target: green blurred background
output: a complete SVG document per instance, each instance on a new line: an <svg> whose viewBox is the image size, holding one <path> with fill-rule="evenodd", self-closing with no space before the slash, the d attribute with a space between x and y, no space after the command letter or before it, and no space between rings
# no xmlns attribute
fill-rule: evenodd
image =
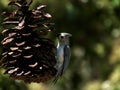
<svg viewBox="0 0 120 90"><path fill-rule="evenodd" d="M46 4L47 6L46 11L50 13L53 17L52 21L55 23L55 31L49 34L51 39L52 37L55 41L55 36L57 33L64 32L68 32L72 34L71 41L71 47L72 55L71 60L69 66L67 70L63 76L54 87L49 84L45 84L41 83L37 84L36 83L26 84L22 81L20 81L16 80L16 81L9 79L7 75L3 75L2 72L5 70L0 70L0 90L120 90L120 0L33 0L33 4L32 4L31 8L33 8L41 4ZM0 13L2 12L5 11L9 11L14 8L12 8L7 6L9 0L0 0ZM0 31L2 31L4 27L2 25L3 18L0 14ZM4 35L0 35L0 40L2 40ZM2 48L0 44L0 53Z"/></svg>

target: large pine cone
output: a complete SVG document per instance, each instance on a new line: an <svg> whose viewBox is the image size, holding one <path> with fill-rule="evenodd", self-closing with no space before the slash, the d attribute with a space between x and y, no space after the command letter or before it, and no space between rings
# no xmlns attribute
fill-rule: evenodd
<svg viewBox="0 0 120 90"><path fill-rule="evenodd" d="M51 15L47 13L44 12L45 5L42 5L33 10L29 10L29 7L32 2L33 1L28 2L25 0L13 0L8 4L10 5L14 5L18 7L18 9L10 13L5 12L2 14L7 16L9 17L5 18L3 24L7 25L11 25L15 27L11 28L12 29L6 29L1 32L7 36L7 37L2 40L3 50L2 58L0 61L0 67L5 69L6 70L5 73L10 74L10 77L14 79L18 79L23 80L26 82L45 82L51 79L55 76L56 72L56 69L53 67L56 65L55 52L56 49L53 42L49 39L43 37L46 35L51 31L51 25L53 24L48 22L48 21L51 17Z"/></svg>

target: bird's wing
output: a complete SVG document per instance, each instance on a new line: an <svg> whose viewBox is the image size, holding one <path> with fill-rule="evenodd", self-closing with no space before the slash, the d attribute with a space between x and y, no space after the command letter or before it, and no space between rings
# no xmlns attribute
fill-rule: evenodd
<svg viewBox="0 0 120 90"><path fill-rule="evenodd" d="M69 63L70 57L70 49L69 45L65 45L64 50L64 55L63 53L64 57L63 64L57 73L56 76L62 76L62 75L66 69Z"/></svg>
<svg viewBox="0 0 120 90"><path fill-rule="evenodd" d="M64 62L63 63L61 75L63 74L67 67L69 63L71 54L69 45L66 45L64 48Z"/></svg>
<svg viewBox="0 0 120 90"><path fill-rule="evenodd" d="M71 56L70 49L69 45L66 45L64 48L64 59L62 67L59 69L57 73L53 82L54 82L54 85L58 80L61 75L62 77L62 75L66 69L69 63L70 57Z"/></svg>

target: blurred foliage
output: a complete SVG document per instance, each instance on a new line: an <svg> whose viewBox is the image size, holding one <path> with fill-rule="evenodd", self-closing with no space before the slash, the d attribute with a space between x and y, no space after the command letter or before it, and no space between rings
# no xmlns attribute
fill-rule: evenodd
<svg viewBox="0 0 120 90"><path fill-rule="evenodd" d="M0 73L0 90L28 90L27 86L21 81L16 80L16 81L9 78L8 79L8 75L3 75L3 71L5 70L1 70Z"/></svg>
<svg viewBox="0 0 120 90"><path fill-rule="evenodd" d="M31 84L27 85L30 90L83 90L120 90L120 37L120 0L33 0L34 2L31 8L35 8L34 7L39 5L40 4L47 4L47 11L52 14L53 18L52 22L55 22L55 31L50 35L55 41L55 35L60 32L68 32L72 34L71 41L71 45L72 55L69 67L63 76L58 82L55 86L51 87L50 85L38 84ZM9 89L4 89L4 85L5 87L7 81L7 86L9 83L11 88L16 88L16 81L12 81L5 76L4 77L1 73L0 80L0 89L3 90L7 90ZM8 8L7 4L9 0L0 0L0 13L3 11L8 11L12 9L14 9L9 7ZM20 82L18 87L22 89L16 89L19 90L24 90L19 86L23 85ZM0 14L0 23L2 22L3 18ZM4 29L1 23L0 27L0 31ZM1 34L0 36L0 40L2 40L3 36ZM15 89L10 89L13 90L17 90Z"/></svg>

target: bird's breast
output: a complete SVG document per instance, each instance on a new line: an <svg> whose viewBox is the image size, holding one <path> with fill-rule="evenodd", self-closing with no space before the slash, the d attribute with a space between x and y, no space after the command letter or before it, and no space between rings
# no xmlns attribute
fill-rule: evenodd
<svg viewBox="0 0 120 90"><path fill-rule="evenodd" d="M58 60L57 59L58 63L63 63L64 59L64 46L61 46L57 48L57 58Z"/></svg>

